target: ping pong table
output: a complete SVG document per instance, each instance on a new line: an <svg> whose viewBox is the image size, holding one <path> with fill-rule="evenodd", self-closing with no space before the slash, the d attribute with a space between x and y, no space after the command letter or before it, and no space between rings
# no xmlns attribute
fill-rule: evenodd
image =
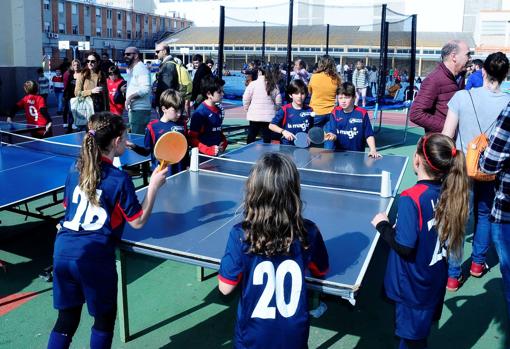
<svg viewBox="0 0 510 349"><path fill-rule="evenodd" d="M321 231L330 257L330 271L323 280L306 276L308 287L329 294L339 296L355 304L355 296L360 287L378 240L379 235L369 221L380 211L389 212L400 184L408 161L407 157L387 155L379 159L368 158L364 152L336 152L317 148L301 149L291 146L275 144L252 143L246 146L201 163L197 172L188 170L170 177L158 193L152 214L145 226L139 231L126 225L120 246L118 257L119 289L119 317L121 325L121 338L124 342L130 339L127 295L126 258L129 253L138 253L218 270L232 226L242 219L242 204L245 180L252 165L263 153L277 151L291 156L300 170L305 217L315 222ZM378 181L382 171L389 171L391 181L389 197L381 197L371 182ZM138 191L139 199L145 198L145 188Z"/></svg>
<svg viewBox="0 0 510 349"><path fill-rule="evenodd" d="M29 133L33 131L40 130L44 129L46 127L42 126L33 125L22 123L14 122L0 121L0 131L5 131L15 133Z"/></svg>
<svg viewBox="0 0 510 349"><path fill-rule="evenodd" d="M31 212L27 209L21 210L17 206L47 195L52 195L56 203L56 196L64 187L69 170L76 160L85 133L81 132L52 137L41 140L25 137L9 132L0 130L0 139L18 137L15 144L0 142L0 194L0 210L5 210L39 218L44 218L39 206L39 213ZM149 163L150 157L141 156L130 150L126 151L120 158L120 165L125 166L143 165ZM136 144L143 145L143 135L128 134L128 138Z"/></svg>

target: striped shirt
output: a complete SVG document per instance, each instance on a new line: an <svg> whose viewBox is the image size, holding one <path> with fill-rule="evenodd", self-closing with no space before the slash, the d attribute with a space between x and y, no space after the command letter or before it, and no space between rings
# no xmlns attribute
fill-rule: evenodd
<svg viewBox="0 0 510 349"><path fill-rule="evenodd" d="M501 113L494 130L490 138L489 145L480 160L480 168L485 172L491 174L497 174L496 185L497 185L495 198L491 214L491 221L498 223L510 223L510 169L508 165L508 160L510 156L510 102Z"/></svg>
<svg viewBox="0 0 510 349"><path fill-rule="evenodd" d="M365 68L358 70L359 69L354 69L352 80L353 84L354 84L355 88L366 88L368 85L368 72L366 68Z"/></svg>

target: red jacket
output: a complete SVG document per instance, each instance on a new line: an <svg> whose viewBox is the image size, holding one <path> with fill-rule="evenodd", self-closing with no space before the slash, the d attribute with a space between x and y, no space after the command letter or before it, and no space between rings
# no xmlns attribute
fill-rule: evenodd
<svg viewBox="0 0 510 349"><path fill-rule="evenodd" d="M454 94L458 91L464 88L464 78L460 76L460 81L458 84L455 77L451 72L442 62L423 80L419 91L415 98L410 111L410 120L414 123L424 128L426 132L441 132L443 128L448 110L447 104Z"/></svg>

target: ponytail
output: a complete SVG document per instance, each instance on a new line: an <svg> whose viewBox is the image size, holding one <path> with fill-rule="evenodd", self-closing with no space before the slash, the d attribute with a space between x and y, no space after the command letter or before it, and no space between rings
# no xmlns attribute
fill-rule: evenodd
<svg viewBox="0 0 510 349"><path fill-rule="evenodd" d="M110 149L112 141L117 137L121 137L126 128L121 117L108 112L102 112L92 115L88 125L89 130L84 137L79 158L77 162L77 169L80 173L79 184L80 189L85 193L90 203L95 206L100 205L95 192L98 187L101 179L101 161L102 155L108 153Z"/></svg>
<svg viewBox="0 0 510 349"><path fill-rule="evenodd" d="M423 165L426 171L431 177L442 180L442 184L441 193L435 211L435 224L440 241L447 246L448 255L460 256L465 227L468 216L468 179L464 153L456 149L453 140L447 136L435 133L422 137L418 143L417 154L424 159Z"/></svg>

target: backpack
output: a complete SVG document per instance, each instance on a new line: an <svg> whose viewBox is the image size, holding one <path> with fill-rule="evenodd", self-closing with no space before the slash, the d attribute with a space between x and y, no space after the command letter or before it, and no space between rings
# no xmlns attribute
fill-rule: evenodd
<svg viewBox="0 0 510 349"><path fill-rule="evenodd" d="M180 88L179 90L183 97L187 98L188 100L191 96L192 90L193 84L192 86L192 81L188 71L182 64L177 64L176 62L176 66L178 75L178 79Z"/></svg>
<svg viewBox="0 0 510 349"><path fill-rule="evenodd" d="M466 155L466 159L467 173L469 177L475 180L480 181L494 181L496 177L495 175L487 174L481 171L479 167L479 161L481 156L484 152L488 145L489 140L487 136L488 131L493 127L496 122L496 120L484 131L482 131L477 115L476 109L470 92L471 91L467 90L469 95L472 103L475 114L476 119L480 130L480 134L475 137L468 143ZM462 145L462 139L460 138L461 143ZM459 133L459 138L460 136L460 131Z"/></svg>

